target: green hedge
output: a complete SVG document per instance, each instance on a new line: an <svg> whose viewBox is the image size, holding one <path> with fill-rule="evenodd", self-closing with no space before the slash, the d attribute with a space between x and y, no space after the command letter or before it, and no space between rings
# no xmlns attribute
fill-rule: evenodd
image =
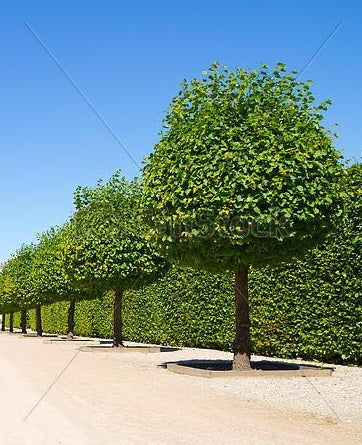
<svg viewBox="0 0 362 445"><path fill-rule="evenodd" d="M250 280L252 331L252 344L254 352L270 356L289 357L301 357L336 363L362 364L361 340L361 295L355 291L361 284L361 279L347 280L336 271L332 278L324 271L325 262L315 253L314 266L308 261L292 265L252 272ZM136 341L185 346L190 346L230 350L232 345L234 320L233 293L232 277L227 275L213 275L200 271L174 268L161 280L137 292L126 294L124 302L124 326L125 338ZM102 299L79 302L76 308L76 333L80 335L107 337L112 337L112 295L107 295ZM43 329L48 332L66 333L67 303L63 302L43 308ZM34 311L29 311L30 326L35 329ZM330 270L340 260L328 257Z"/></svg>
<svg viewBox="0 0 362 445"><path fill-rule="evenodd" d="M300 357L336 363L362 364L362 186L362 164L349 168L346 198L346 211L335 233L330 235L325 245L311 251L302 261L272 269L251 270L250 285L252 335L253 352L265 355L284 357ZM233 281L231 275L214 275L201 271L173 267L163 279L136 292L129 292L125 295L124 308L124 326L125 338L130 340L182 346L190 346L231 350L234 332ZM76 308L76 333L80 335L107 337L112 337L112 295L107 295L101 299L79 302ZM49 332L66 333L67 303L57 303L43 309L43 329ZM34 313L30 310L29 319L31 327L35 327ZM14 323L20 322L18 313Z"/></svg>

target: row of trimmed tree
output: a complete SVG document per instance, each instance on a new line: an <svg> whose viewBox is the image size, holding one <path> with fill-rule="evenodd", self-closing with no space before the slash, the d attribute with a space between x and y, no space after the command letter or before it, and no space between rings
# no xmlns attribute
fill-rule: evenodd
<svg viewBox="0 0 362 445"><path fill-rule="evenodd" d="M129 182L117 173L106 184L99 183L96 188L78 188L75 193L76 210L70 221L59 228L50 230L39 236L38 243L21 247L5 265L0 273L0 309L3 313L9 312L12 321L14 311L19 311L23 314L21 324L23 332L26 332L26 309L35 309L37 335L42 336L41 306L51 304L57 301L69 301L67 340L72 340L74 331L74 314L76 301L95 298L107 291L114 291L114 346L122 346L122 322L121 309L123 291L132 288L136 288L156 279L166 270L168 264L146 238L140 211L140 184L136 181ZM10 331L14 327L10 322Z"/></svg>
<svg viewBox="0 0 362 445"><path fill-rule="evenodd" d="M36 308L37 334L42 335L41 306L62 300L69 300L68 339L73 337L75 303L82 299L90 299L109 291L114 291L114 347L122 346L122 297L124 291L146 285L163 275L171 262L218 271L231 270L235 271L235 298L236 316L234 354L234 369L250 369L250 328L248 294L248 269L301 257L310 248L323 242L342 212L344 171L340 154L333 146L331 134L321 123L327 103L315 105L309 82L299 82L296 72L288 73L281 62L273 70L264 65L258 70L251 71L240 69L230 71L215 64L199 79L183 82L181 92L172 101L164 122L164 130L143 170L142 180L128 181L117 172L107 183L99 182L95 188L79 187L74 194L75 212L67 224L40 235L37 243L23 247L7 261L0 273L0 312L10 314L10 329L13 312L21 311L21 329L26 330L26 310Z"/></svg>

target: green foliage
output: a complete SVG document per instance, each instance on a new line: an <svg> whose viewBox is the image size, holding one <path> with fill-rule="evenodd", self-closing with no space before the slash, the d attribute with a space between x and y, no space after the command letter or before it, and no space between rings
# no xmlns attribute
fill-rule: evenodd
<svg viewBox="0 0 362 445"><path fill-rule="evenodd" d="M76 300L94 298L94 292L79 291L73 284L64 274L62 258L62 250L64 243L63 229L50 229L49 231L38 236L38 242L36 245L24 246L6 263L0 274L0 309L6 312L21 309L27 309L32 308L39 304L44 305L63 300L76 299Z"/></svg>
<svg viewBox="0 0 362 445"><path fill-rule="evenodd" d="M250 291L253 305L253 348L267 355L297 356L334 362L362 363L362 248L361 236L362 230L362 164L356 164L347 169L343 185L344 201L344 215L340 219L336 230L330 234L324 244L308 253L304 259L292 265L282 265L274 270L268 268L253 272Z"/></svg>
<svg viewBox="0 0 362 445"><path fill-rule="evenodd" d="M328 268L321 281L319 261L324 254L316 248L305 261L270 269L251 270L250 283L252 348L255 353L271 356L290 358L301 357L334 363L362 364L361 333L361 295L357 292L362 283L349 275L339 287L328 276ZM234 334L233 278L231 274L211 274L205 271L172 267L166 275L157 282L136 291L126 292L124 298L124 338L128 340L177 346L187 346L231 350ZM112 319L112 293L104 297L88 302L77 303L75 333L81 335L113 338ZM42 308L44 330L49 332L66 333L66 313L68 305L63 302ZM323 267L328 267L328 255L323 262ZM32 327L35 328L35 318L32 314ZM337 284L341 278L335 275Z"/></svg>
<svg viewBox="0 0 362 445"><path fill-rule="evenodd" d="M272 71L264 64L260 70L249 71L241 69L232 72L215 64L206 72L201 80L184 81L180 94L173 99L165 119L165 129L144 169L144 207L148 210L152 237L167 255L187 265L223 270L251 264L255 267L272 264L302 256L308 249L323 241L332 226L333 218L339 211L340 195L338 185L343 173L339 152L333 148L331 135L323 128L321 121L328 102L315 105L309 82L298 82L296 73L286 74L284 65L280 63Z"/></svg>
<svg viewBox="0 0 362 445"><path fill-rule="evenodd" d="M344 186L344 213L335 231L329 235L323 245L310 251L302 260L272 268L251 269L249 284L251 305L252 345L254 353L282 357L301 357L335 363L362 364L362 267L362 165L358 164L347 169ZM173 266L163 278L148 286L124 294L124 337L129 340L167 344L178 346L209 347L231 350L234 332L233 278L231 274L213 274L203 271ZM93 335L103 337L112 337L112 293L93 301L77 303L75 333L83 335ZM67 303L57 303L48 307L42 308L44 329L50 332L66 333L66 319ZM34 328L35 322L33 314L31 318Z"/></svg>
<svg viewBox="0 0 362 445"><path fill-rule="evenodd" d="M96 188L78 188L75 194L75 202L77 209L66 229L64 253L65 270L71 280L78 286L98 288L104 291L110 290L136 288L148 282L155 280L161 273L167 269L167 264L144 236L143 222L139 210L139 204L141 189L137 181L127 182L125 178L116 173L105 185L101 181Z"/></svg>
<svg viewBox="0 0 362 445"><path fill-rule="evenodd" d="M35 249L35 245L24 245L7 261L0 273L0 311L5 312L18 310L22 308L29 308L34 307L40 303L40 299L33 291L29 278L32 266L32 262Z"/></svg>
<svg viewBox="0 0 362 445"><path fill-rule="evenodd" d="M29 276L29 281L32 287L32 291L41 301L43 305L58 301L73 299L90 298L85 292L81 292L73 286L72 282L65 276L62 258L62 250L64 241L63 236L64 229L59 228L57 229L53 228L38 236L38 243L35 248L32 260L32 265Z"/></svg>

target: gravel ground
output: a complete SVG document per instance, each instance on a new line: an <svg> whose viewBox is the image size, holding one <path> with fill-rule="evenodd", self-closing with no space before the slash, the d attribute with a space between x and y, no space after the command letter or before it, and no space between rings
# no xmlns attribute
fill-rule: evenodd
<svg viewBox="0 0 362 445"><path fill-rule="evenodd" d="M41 339L5 334L0 336L0 384L3 402L0 406L1 445L74 445L95 445L101 443L105 445L189 445L234 445L358 445L362 443L362 368L336 366L332 377L319 377L269 378L260 377L238 378L222 377L211 379L176 374L164 369L167 363L193 359L232 359L231 354L213 350L184 348L171 352L144 354L137 352L120 353L109 351L99 353L78 351L85 344L73 342L49 343Z"/></svg>
<svg viewBox="0 0 362 445"><path fill-rule="evenodd" d="M209 388L213 390L231 393L249 401L253 400L267 403L285 410L287 406L293 411L312 415L323 418L334 423L346 423L362 429L362 368L318 363L318 365L335 368L331 377L264 378L260 377L240 378L219 378L210 379L188 376L182 376L192 381L196 385ZM164 354L165 362L172 362L181 360L200 359L209 359L232 360L232 353L214 350L190 348L183 348L172 353ZM140 360L154 366L158 364L159 360L158 354L149 354L140 356L135 355L134 360ZM316 365L316 363L300 360L287 360L254 355L251 360L274 360L279 362L311 364ZM129 345L141 345L137 343L128 342Z"/></svg>

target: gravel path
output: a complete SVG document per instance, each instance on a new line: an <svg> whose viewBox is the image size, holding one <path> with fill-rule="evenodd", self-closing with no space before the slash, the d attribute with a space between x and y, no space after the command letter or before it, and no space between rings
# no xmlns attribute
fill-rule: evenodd
<svg viewBox="0 0 362 445"><path fill-rule="evenodd" d="M327 364L322 365L334 368L333 377L267 378L253 377L245 379L239 378L228 378L206 379L188 376L183 377L192 381L195 385L234 394L243 399L249 401L253 400L270 404L277 408L285 409L287 407L292 411L313 415L335 423L344 423L362 429L362 368ZM172 361L196 359L225 360L232 360L232 354L220 351L194 348L183 348L180 350L172 353ZM253 360L274 360L279 362L313 364L317 363L300 360L284 360L277 358L273 359L255 355ZM159 362L159 357L153 357L151 353L146 357L147 362L155 365Z"/></svg>
<svg viewBox="0 0 362 445"><path fill-rule="evenodd" d="M362 368L323 364L326 366L335 368L332 377L272 378L265 379L257 377L245 379L231 378L206 380L198 378L194 378L195 383L232 393L244 398L253 399L270 403L277 404L283 408L288 404L292 410L329 418L331 421L352 423L362 426ZM175 358L180 359L200 358L219 359L232 359L232 354L216 351L187 349L175 354ZM299 360L289 360L273 359L277 361L284 361L288 363L294 363L315 364L315 363ZM254 356L254 360L265 360L266 357Z"/></svg>
<svg viewBox="0 0 362 445"><path fill-rule="evenodd" d="M1 387L0 422L2 445L75 445L91 445L95 444L114 445L222 444L233 445L319 445L360 444L362 435L361 397L362 369L337 366L333 377L273 379L269 378L232 378L205 379L171 373L164 368L164 363L187 359L229 359L232 355L218 351L187 348L173 352L147 354L135 353L92 353L79 351L79 343L66 343L46 344L40 339L6 334L0 334L0 383Z"/></svg>

